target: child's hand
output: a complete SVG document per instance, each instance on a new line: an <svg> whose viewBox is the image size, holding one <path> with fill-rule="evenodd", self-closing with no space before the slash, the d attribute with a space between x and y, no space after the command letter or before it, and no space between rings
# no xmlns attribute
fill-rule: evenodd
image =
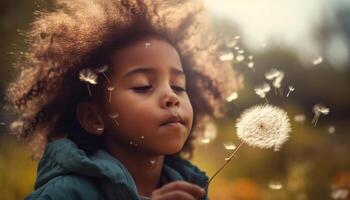
<svg viewBox="0 0 350 200"><path fill-rule="evenodd" d="M193 184L183 181L175 181L165 185L160 188L153 191L151 195L151 200L195 200L200 198L204 196L205 194L205 190L194 184Z"/></svg>

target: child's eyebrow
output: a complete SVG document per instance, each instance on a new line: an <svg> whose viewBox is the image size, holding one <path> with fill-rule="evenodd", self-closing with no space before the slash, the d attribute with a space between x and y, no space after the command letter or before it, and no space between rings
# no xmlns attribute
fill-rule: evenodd
<svg viewBox="0 0 350 200"><path fill-rule="evenodd" d="M123 79L135 74L141 73L142 74L151 74L156 72L156 69L150 67L144 66L140 67L135 67L127 71L122 77ZM170 70L171 74L173 74L177 76L181 76L185 77L185 75L184 71L181 70L174 67L171 67Z"/></svg>

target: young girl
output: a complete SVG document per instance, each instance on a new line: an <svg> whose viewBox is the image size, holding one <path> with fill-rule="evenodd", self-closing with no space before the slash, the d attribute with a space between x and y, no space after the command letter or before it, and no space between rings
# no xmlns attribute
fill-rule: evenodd
<svg viewBox="0 0 350 200"><path fill-rule="evenodd" d="M47 12L39 12L27 35L28 48L23 57L19 58L19 65L23 68L17 79L9 85L6 96L10 106L18 115L18 119L11 125L14 132L30 147L35 159L40 159L35 189L26 199L116 199L120 200L147 199L157 200L184 199L207 199L207 189L203 189L208 179L207 175L185 159L191 159L193 140L203 132L203 125L208 118L222 116L225 98L238 88L237 78L230 64L218 60L218 46L206 24L207 20L203 14L203 6L200 2L187 0L180 1L166 0L55 0L55 11Z"/></svg>

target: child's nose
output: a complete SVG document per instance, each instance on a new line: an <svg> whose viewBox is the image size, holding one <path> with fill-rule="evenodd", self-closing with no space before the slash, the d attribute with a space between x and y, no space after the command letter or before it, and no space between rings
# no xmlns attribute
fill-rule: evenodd
<svg viewBox="0 0 350 200"><path fill-rule="evenodd" d="M162 98L161 99L161 107L163 108L167 108L177 106L179 105L179 99L176 93L175 94L173 90L172 90L170 86L169 86L163 94Z"/></svg>

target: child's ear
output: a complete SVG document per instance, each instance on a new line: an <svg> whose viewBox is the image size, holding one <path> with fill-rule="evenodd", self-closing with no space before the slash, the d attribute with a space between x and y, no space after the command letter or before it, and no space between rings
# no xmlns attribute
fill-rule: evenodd
<svg viewBox="0 0 350 200"><path fill-rule="evenodd" d="M95 135L100 135L103 133L104 127L104 123L103 118L100 111L98 107L94 104L86 102L80 102L77 107L76 114L76 116L81 126L88 132Z"/></svg>

